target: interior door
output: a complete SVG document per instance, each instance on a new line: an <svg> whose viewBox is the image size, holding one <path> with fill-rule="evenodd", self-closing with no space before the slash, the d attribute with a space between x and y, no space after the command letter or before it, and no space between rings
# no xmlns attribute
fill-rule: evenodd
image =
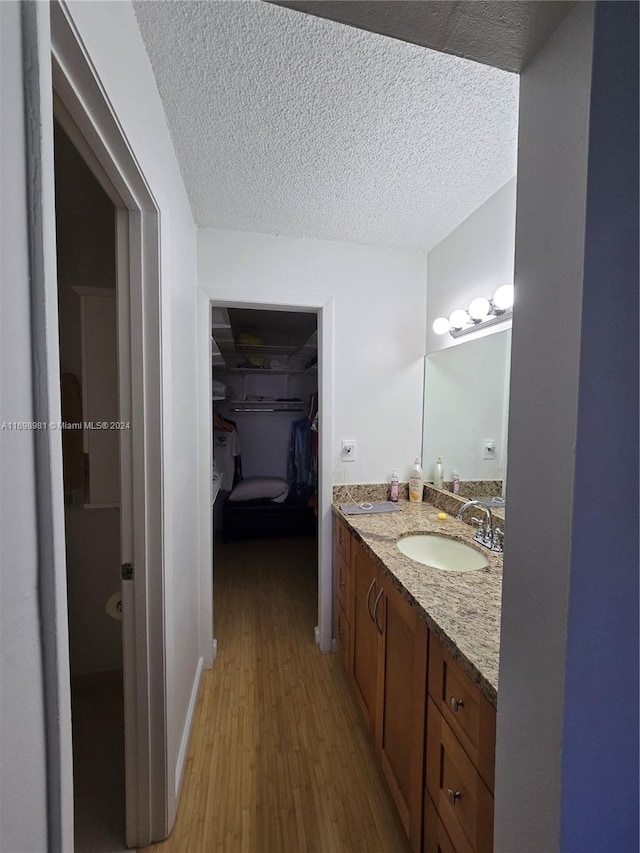
<svg viewBox="0 0 640 853"><path fill-rule="evenodd" d="M136 659L136 623L135 616L133 472L131 366L129 252L129 212L123 208L116 208L116 289L118 328L118 376L119 420L123 427L120 431L120 521L123 666L125 738L125 786L126 844L134 847L138 838L145 837L139 833L138 773L137 718L136 686L137 682Z"/></svg>

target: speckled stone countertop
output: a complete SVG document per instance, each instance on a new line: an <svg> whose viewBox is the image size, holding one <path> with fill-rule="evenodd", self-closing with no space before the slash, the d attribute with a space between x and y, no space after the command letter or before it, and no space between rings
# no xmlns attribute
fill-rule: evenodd
<svg viewBox="0 0 640 853"><path fill-rule="evenodd" d="M438 520L439 510L428 503L414 504L401 499L398 504L402 511L397 513L345 516L336 504L333 509L346 523L357 539L365 545L378 563L406 598L413 604L432 630L495 707L497 702L502 573L502 554L496 554L473 542L474 528L449 516L444 520ZM488 559L488 570L467 572L450 572L434 569L416 562L399 551L395 543L402 536L417 533L440 533L462 541L476 548Z"/></svg>

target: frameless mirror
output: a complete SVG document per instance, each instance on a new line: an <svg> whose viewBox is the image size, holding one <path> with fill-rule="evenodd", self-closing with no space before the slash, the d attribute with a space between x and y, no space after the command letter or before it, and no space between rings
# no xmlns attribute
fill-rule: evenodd
<svg viewBox="0 0 640 853"><path fill-rule="evenodd" d="M477 338L428 354L425 358L423 435L423 467L425 480L433 481L435 463L438 457L442 457L445 482L452 480L452 471L457 472L463 484L470 481L499 481L503 486L497 490L504 496L506 476L508 403L510 370L511 330L506 330Z"/></svg>

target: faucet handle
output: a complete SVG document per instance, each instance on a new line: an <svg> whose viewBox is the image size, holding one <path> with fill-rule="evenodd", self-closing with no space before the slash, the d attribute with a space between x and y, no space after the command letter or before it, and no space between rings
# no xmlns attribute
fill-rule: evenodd
<svg viewBox="0 0 640 853"><path fill-rule="evenodd" d="M480 542L484 541L484 520L480 519L476 517L471 517L470 522L477 527L477 530L474 539Z"/></svg>
<svg viewBox="0 0 640 853"><path fill-rule="evenodd" d="M504 531L500 527L496 527L494 531L493 542L493 550L499 552L503 552L504 538Z"/></svg>

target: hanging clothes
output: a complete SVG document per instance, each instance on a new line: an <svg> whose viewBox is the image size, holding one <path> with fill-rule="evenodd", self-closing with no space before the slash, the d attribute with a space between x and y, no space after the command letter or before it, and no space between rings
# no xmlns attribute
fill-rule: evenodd
<svg viewBox="0 0 640 853"><path fill-rule="evenodd" d="M311 400L309 415L305 417L292 422L290 431L288 473L288 479L290 494L296 499L302 502L311 502L316 495L317 481L317 398L314 393Z"/></svg>

